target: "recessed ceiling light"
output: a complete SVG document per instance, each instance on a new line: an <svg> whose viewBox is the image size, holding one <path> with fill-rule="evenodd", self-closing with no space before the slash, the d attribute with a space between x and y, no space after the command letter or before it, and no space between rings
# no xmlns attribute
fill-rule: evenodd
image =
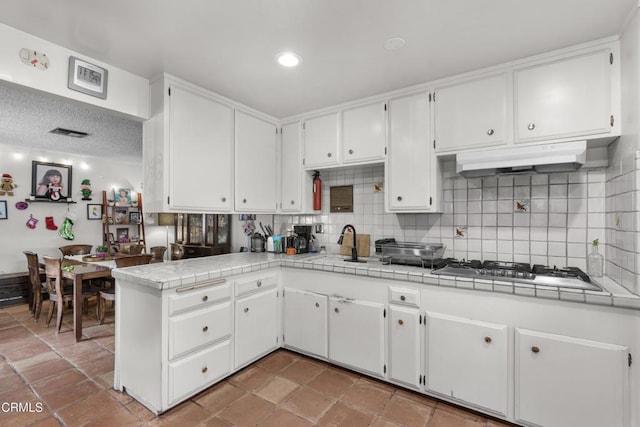
<svg viewBox="0 0 640 427"><path fill-rule="evenodd" d="M387 50L397 50L404 46L406 42L405 41L405 40L399 37L393 37L395 38L390 38L386 40L384 44L384 48Z"/></svg>
<svg viewBox="0 0 640 427"><path fill-rule="evenodd" d="M302 60L300 56L292 52L283 52L276 55L276 59L279 64L286 67L294 67L300 64Z"/></svg>

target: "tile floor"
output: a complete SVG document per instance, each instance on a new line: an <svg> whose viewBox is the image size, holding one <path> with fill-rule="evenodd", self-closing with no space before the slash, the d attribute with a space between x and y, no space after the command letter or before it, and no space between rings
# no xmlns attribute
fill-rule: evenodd
<svg viewBox="0 0 640 427"><path fill-rule="evenodd" d="M5 426L100 426L234 426L355 426L497 427L509 424L415 393L285 350L277 351L158 417L127 395L112 389L115 338L112 315L107 317L106 325L100 326L91 315L84 318L84 334L86 339L79 343L74 342L71 324L71 311L66 311L62 332L56 336L53 326L46 328L42 319L37 323L31 318L26 304L0 309L0 425ZM22 404L22 411L11 410L11 403Z"/></svg>

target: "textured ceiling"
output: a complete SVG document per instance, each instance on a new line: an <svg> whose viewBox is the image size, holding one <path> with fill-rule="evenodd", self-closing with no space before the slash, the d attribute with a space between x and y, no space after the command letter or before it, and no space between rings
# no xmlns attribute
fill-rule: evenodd
<svg viewBox="0 0 640 427"><path fill-rule="evenodd" d="M0 86L0 143L66 153L106 158L131 162L142 162L142 123L114 116L96 107L72 102L15 86ZM58 127L88 133L88 137L80 138L52 134L48 131Z"/></svg>

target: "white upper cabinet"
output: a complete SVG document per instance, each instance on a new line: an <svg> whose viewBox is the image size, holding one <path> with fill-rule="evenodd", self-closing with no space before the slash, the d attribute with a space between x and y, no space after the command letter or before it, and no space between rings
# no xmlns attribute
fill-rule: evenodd
<svg viewBox="0 0 640 427"><path fill-rule="evenodd" d="M303 208L303 185L306 175L303 169L302 160L302 146L300 137L301 129L300 121L282 126L281 131L281 137L280 154L281 164L278 168L281 174L280 185L280 199L279 208L281 212L301 212Z"/></svg>
<svg viewBox="0 0 640 427"><path fill-rule="evenodd" d="M254 213L264 213L275 212L277 196L277 139L276 128L274 124L236 109L235 121L235 207L237 212Z"/></svg>
<svg viewBox="0 0 640 427"><path fill-rule="evenodd" d="M585 136L590 135L605 135L614 131L615 118L611 100L612 74L611 49L603 49L579 55L518 69L514 73L515 99L515 142L524 142Z"/></svg>
<svg viewBox="0 0 640 427"><path fill-rule="evenodd" d="M628 380L629 376L628 347L560 335L521 329L515 329L515 366L516 370L515 387L515 420L529 425L552 426L578 426L591 427L628 425Z"/></svg>
<svg viewBox="0 0 640 427"><path fill-rule="evenodd" d="M151 86L150 106L152 113L151 119L144 123L144 177L145 209L150 212L167 211L193 211L226 212L231 211L233 204L233 109L192 86L164 77L153 82ZM202 183L206 183L206 192L202 188Z"/></svg>
<svg viewBox="0 0 640 427"><path fill-rule="evenodd" d="M335 166L339 163L339 113L331 113L321 116L307 119L303 122L304 140L304 164L306 169Z"/></svg>
<svg viewBox="0 0 640 427"><path fill-rule="evenodd" d="M488 146L503 145L508 143L509 80L507 72L435 88L434 101L434 116L435 148L436 152L443 152L456 151L462 149Z"/></svg>
<svg viewBox="0 0 640 427"><path fill-rule="evenodd" d="M385 102L376 102L366 105L343 110L342 143L342 158L344 163L354 163L375 161L376 160L383 161L385 154Z"/></svg>
<svg viewBox="0 0 640 427"><path fill-rule="evenodd" d="M439 164L429 140L430 125L429 118L429 101L427 91L392 99L388 103L388 119L389 123L388 156L385 173L386 191L386 207L388 211L405 212L434 212L438 210L441 179Z"/></svg>

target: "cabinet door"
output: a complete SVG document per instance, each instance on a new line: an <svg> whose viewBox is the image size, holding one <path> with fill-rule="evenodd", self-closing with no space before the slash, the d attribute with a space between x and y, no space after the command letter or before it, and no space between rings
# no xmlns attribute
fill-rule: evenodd
<svg viewBox="0 0 640 427"><path fill-rule="evenodd" d="M384 304L330 297L329 306L329 357L332 361L366 371L379 376L383 376L385 371L384 354Z"/></svg>
<svg viewBox="0 0 640 427"><path fill-rule="evenodd" d="M169 127L170 134L169 151L170 164L169 193L169 204L172 209L195 210L231 211L232 206L232 197L233 121L233 111L231 107L222 104L188 89L172 84L170 88Z"/></svg>
<svg viewBox="0 0 640 427"><path fill-rule="evenodd" d="M456 151L462 149L507 144L507 92L508 84L507 73L443 87L435 89L434 99L434 129L437 152Z"/></svg>
<svg viewBox="0 0 640 427"><path fill-rule="evenodd" d="M385 145L385 102L377 102L368 105L347 109L343 111L343 124L342 128L343 136L342 142L343 150L343 154L342 158L344 163L370 162L376 160L383 161L385 155L384 151Z"/></svg>
<svg viewBox="0 0 640 427"><path fill-rule="evenodd" d="M276 148L277 135L275 125L240 111L236 110L235 159L235 211L248 213L263 212L275 212L276 205L277 169Z"/></svg>
<svg viewBox="0 0 640 427"><path fill-rule="evenodd" d="M327 321L328 297L324 295L287 288L284 289L284 341L286 346L295 348L311 354L325 358L328 357L328 344L327 337L328 325Z"/></svg>
<svg viewBox="0 0 640 427"><path fill-rule="evenodd" d="M427 353L428 359L427 379L428 389L437 393L506 415L508 403L508 326L488 323L432 313L427 313L428 319Z"/></svg>
<svg viewBox="0 0 640 427"><path fill-rule="evenodd" d="M421 342L420 335L420 315L418 309L392 305L390 305L389 328L389 378L406 384L416 389L420 388L420 361L421 363L420 346Z"/></svg>
<svg viewBox="0 0 640 427"><path fill-rule="evenodd" d="M389 126L389 133L387 171L385 175L389 210L395 211L430 210L431 184L432 174L431 163L432 149L429 143L429 125L428 94L425 92L389 100Z"/></svg>
<svg viewBox="0 0 640 427"><path fill-rule="evenodd" d="M303 178L302 155L302 148L300 140L300 122L282 126L281 143L281 157L282 161L281 172L281 187L280 208L282 212L300 212L302 209L302 188Z"/></svg>
<svg viewBox="0 0 640 427"><path fill-rule="evenodd" d="M256 359L278 346L277 338L278 334L277 290L272 288L271 290L262 292L238 299L235 304L236 323L235 328L235 364L236 368L244 365L251 361Z"/></svg>
<svg viewBox="0 0 640 427"><path fill-rule="evenodd" d="M611 111L610 91L611 86L609 54L609 49L548 63L516 70L514 74L515 92L516 142L523 142L547 139L609 133L611 129L610 121Z"/></svg>
<svg viewBox="0 0 640 427"><path fill-rule="evenodd" d="M629 368L627 362L628 348L622 346L521 329L516 329L516 353L515 416L518 421L547 426L625 426L628 410L626 403L628 390L626 380Z"/></svg>
<svg viewBox="0 0 640 427"><path fill-rule="evenodd" d="M338 140L339 113L332 113L330 114L308 119L303 123L304 139L304 156L306 169L312 169L317 167L337 165L339 161Z"/></svg>

